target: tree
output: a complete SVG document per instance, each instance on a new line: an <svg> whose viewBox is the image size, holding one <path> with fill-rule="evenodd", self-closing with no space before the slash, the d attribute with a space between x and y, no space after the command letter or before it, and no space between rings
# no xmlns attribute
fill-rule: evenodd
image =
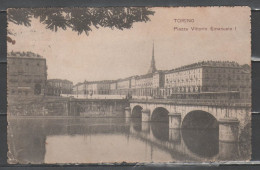
<svg viewBox="0 0 260 170"><path fill-rule="evenodd" d="M146 7L108 7L96 8L90 7L88 8L30 8L12 9L8 9L8 22L14 23L18 25L31 26L31 19L34 18L39 19L42 24L46 25L46 29L49 29L56 32L60 29L67 30L65 29L69 28L81 35L84 31L87 35L93 26L98 29L100 27L107 27L113 29L115 28L121 30L126 29L130 29L135 22L146 22L150 20L149 16L154 14L155 12Z"/></svg>

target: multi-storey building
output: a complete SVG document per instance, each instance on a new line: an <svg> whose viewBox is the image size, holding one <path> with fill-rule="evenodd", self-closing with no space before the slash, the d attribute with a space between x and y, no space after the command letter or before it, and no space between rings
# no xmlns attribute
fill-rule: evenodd
<svg viewBox="0 0 260 170"><path fill-rule="evenodd" d="M96 94L97 94L98 88L97 87L97 83L92 82L88 82L87 89L87 94L91 95Z"/></svg>
<svg viewBox="0 0 260 170"><path fill-rule="evenodd" d="M122 95L129 95L131 92L131 77L129 78L121 79L117 80L117 94Z"/></svg>
<svg viewBox="0 0 260 170"><path fill-rule="evenodd" d="M152 96L153 94L152 95L153 81L153 73L148 73L150 74L143 75L136 77L136 85L135 89L136 91L134 95L139 96Z"/></svg>
<svg viewBox="0 0 260 170"><path fill-rule="evenodd" d="M49 95L60 96L60 94L72 94L73 88L73 84L72 82L68 80L56 79L48 79L47 82L47 87L46 94Z"/></svg>
<svg viewBox="0 0 260 170"><path fill-rule="evenodd" d="M237 77L238 81L239 81L239 85L240 97L242 99L251 99L251 69L249 65L243 65L240 67L242 67L240 71L240 76Z"/></svg>
<svg viewBox="0 0 260 170"><path fill-rule="evenodd" d="M100 95L109 94L110 90L110 82L112 81L105 80L104 81L100 81L86 82L86 94L93 95Z"/></svg>
<svg viewBox="0 0 260 170"><path fill-rule="evenodd" d="M87 92L87 82L85 81L82 83L78 83L72 87L72 93L76 95L80 95L78 94L82 95L85 94L86 96Z"/></svg>
<svg viewBox="0 0 260 170"><path fill-rule="evenodd" d="M109 94L114 95L116 95L118 93L117 90L117 81L111 81L110 85L110 89Z"/></svg>
<svg viewBox="0 0 260 170"><path fill-rule="evenodd" d="M164 80L165 78L164 71L156 71L153 75L153 96L157 96L160 97L164 95L164 84L165 80Z"/></svg>
<svg viewBox="0 0 260 170"><path fill-rule="evenodd" d="M135 93L133 93L133 95L142 96L162 96L164 93L164 72L162 71L155 71L154 73L150 73L145 75L135 77L135 87L132 87L135 89Z"/></svg>
<svg viewBox="0 0 260 170"><path fill-rule="evenodd" d="M96 82L97 86L97 94L101 95L108 94L109 94L110 88L110 82L112 81L105 80L103 81Z"/></svg>
<svg viewBox="0 0 260 170"><path fill-rule="evenodd" d="M86 81L82 83L78 83L77 86L77 88L78 94L82 94L86 95L87 93L87 82Z"/></svg>
<svg viewBox="0 0 260 170"><path fill-rule="evenodd" d="M130 80L131 87L131 91L130 95L132 95L136 94L136 80L137 76L132 76Z"/></svg>
<svg viewBox="0 0 260 170"><path fill-rule="evenodd" d="M251 93L250 65L240 65L236 62L222 61L205 61L196 63L165 71L157 70L155 65L154 50L153 46L151 64L148 73L144 75L128 77L129 78L120 79L112 81L102 81L86 82L85 87L82 83L77 85L77 91L82 91L79 93L84 94L84 90L78 90L81 89L86 89L86 93L92 95L98 94L96 95L104 94L134 96L141 96L157 98L198 99L250 99Z"/></svg>
<svg viewBox="0 0 260 170"><path fill-rule="evenodd" d="M47 77L47 72L46 59L39 55L31 52L11 52L7 54L7 65L8 73L7 77L8 89L8 95L42 95L45 93L45 89Z"/></svg>
<svg viewBox="0 0 260 170"><path fill-rule="evenodd" d="M75 84L77 85L73 85L72 90L72 94L77 95L78 95L78 84L80 83Z"/></svg>
<svg viewBox="0 0 260 170"><path fill-rule="evenodd" d="M228 98L226 97L235 98L243 98L244 94L240 96L242 84L246 86L246 87L250 86L250 67L244 67L234 62L210 61L201 62L185 66L165 72L165 85L166 95L168 96L183 97L189 95L189 97L200 98Z"/></svg>
<svg viewBox="0 0 260 170"><path fill-rule="evenodd" d="M194 92L198 92L201 90L202 86L202 68L192 67L183 67L168 71L165 74L165 85L166 95L169 95L175 93L183 93Z"/></svg>
<svg viewBox="0 0 260 170"><path fill-rule="evenodd" d="M150 66L147 74L139 76L134 77L134 81L133 78L131 81L135 84L132 88L134 92L133 95L140 96L162 96L164 92L164 88L163 90L164 84L164 72L162 71L157 71L155 63L154 51L154 47L153 45L152 56L151 64Z"/></svg>

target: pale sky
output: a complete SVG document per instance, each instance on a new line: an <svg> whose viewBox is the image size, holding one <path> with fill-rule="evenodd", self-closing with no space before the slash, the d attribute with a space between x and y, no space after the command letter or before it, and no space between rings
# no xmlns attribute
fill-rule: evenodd
<svg viewBox="0 0 260 170"><path fill-rule="evenodd" d="M235 61L241 64L250 64L251 49L250 28L250 8L246 7L213 7L189 8L152 8L155 12L154 16L150 16L151 21L144 23L134 23L132 29L121 30L105 28L93 29L88 36L84 33L80 35L68 29L55 32L45 29L45 25L40 24L38 20L33 19L31 27L19 26L9 22L8 29L16 35L9 36L17 42L14 45L8 42L8 52L15 51L31 51L41 55L47 60L48 70L48 79L56 78L72 80L75 83L84 81L103 80L108 80L129 77L127 76L146 74L149 68L152 54L152 46L153 40L155 45L155 54L156 68L162 70L171 69L204 60L216 60ZM232 28L232 31L210 31L210 26L215 27ZM173 19L194 19L194 23L176 23ZM208 31L192 31L190 27L207 27ZM174 27L183 27L188 28L188 31L176 31Z"/></svg>

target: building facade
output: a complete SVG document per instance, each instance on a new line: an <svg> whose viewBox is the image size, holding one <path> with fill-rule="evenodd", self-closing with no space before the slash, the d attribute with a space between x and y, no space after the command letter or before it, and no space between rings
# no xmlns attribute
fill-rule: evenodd
<svg viewBox="0 0 260 170"><path fill-rule="evenodd" d="M86 95L87 93L87 85L86 81L82 83L78 83L77 86L77 94L82 94Z"/></svg>
<svg viewBox="0 0 260 170"><path fill-rule="evenodd" d="M250 66L242 66L235 62L221 61L205 61L185 66L165 72L165 84L166 96L178 97L180 98L189 96L191 98L210 98L214 99L219 98L248 98L248 95L250 95L251 84L250 77Z"/></svg>
<svg viewBox="0 0 260 170"><path fill-rule="evenodd" d="M117 93L115 94L122 95L129 95L131 92L132 94L131 89L131 77L129 78L121 79L117 80Z"/></svg>
<svg viewBox="0 0 260 170"><path fill-rule="evenodd" d="M62 94L72 94L73 88L73 84L72 82L68 80L56 79L48 79L47 82L46 94L48 95L55 96L60 96Z"/></svg>
<svg viewBox="0 0 260 170"><path fill-rule="evenodd" d="M72 94L77 95L78 95L78 84L74 85L73 84L72 90Z"/></svg>
<svg viewBox="0 0 260 170"><path fill-rule="evenodd" d="M112 81L110 84L110 92L108 92L112 95L117 95L118 91L117 90L117 81Z"/></svg>
<svg viewBox="0 0 260 170"><path fill-rule="evenodd" d="M45 91L47 76L47 70L46 59L39 55L31 52L11 52L7 54L7 67L8 73L7 77L8 89L8 95L42 95L46 92Z"/></svg>
<svg viewBox="0 0 260 170"><path fill-rule="evenodd" d="M111 81L103 80L105 81L101 81L95 82L97 88L96 91L95 95L96 94L101 95L105 95L109 94L110 89L110 85Z"/></svg>
<svg viewBox="0 0 260 170"><path fill-rule="evenodd" d="M157 98L180 99L251 99L251 69L249 65L239 65L238 63L231 61L205 61L196 63L165 71L156 69L154 51L154 47L153 45L151 63L147 74L144 75L134 76L122 79L115 80L99 81L90 82L80 83L75 87L79 93L84 94L85 90L87 94L94 95L110 94L111 95L125 95L126 97L137 96Z"/></svg>
<svg viewBox="0 0 260 170"><path fill-rule="evenodd" d="M73 86L73 94L82 95L101 95L110 94L110 87L111 81L103 80L105 81L85 81L82 83L77 83L77 84Z"/></svg>
<svg viewBox="0 0 260 170"><path fill-rule="evenodd" d="M153 73L150 73L148 74L136 77L136 83L135 90L135 94L132 95L139 96L152 96L153 94L152 95L153 81Z"/></svg>

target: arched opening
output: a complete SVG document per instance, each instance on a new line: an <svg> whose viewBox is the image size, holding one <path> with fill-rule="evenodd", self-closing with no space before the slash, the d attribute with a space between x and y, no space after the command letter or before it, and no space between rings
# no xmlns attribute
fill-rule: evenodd
<svg viewBox="0 0 260 170"><path fill-rule="evenodd" d="M216 118L211 114L207 112L198 110L190 112L184 117L182 124L182 128L187 129L213 129L218 128L218 122Z"/></svg>
<svg viewBox="0 0 260 170"><path fill-rule="evenodd" d="M35 84L34 93L36 95L40 95L41 93L41 85L39 84Z"/></svg>
<svg viewBox="0 0 260 170"><path fill-rule="evenodd" d="M207 112L198 110L197 111L193 111L187 114L183 119L181 133L182 131L182 137L188 149L192 152L202 157L210 158L218 154L219 146L219 135L218 122L216 118L211 114Z"/></svg>
<svg viewBox="0 0 260 170"><path fill-rule="evenodd" d="M138 105L133 108L131 117L134 118L141 118L142 116L142 109L144 109L140 106Z"/></svg>
<svg viewBox="0 0 260 170"><path fill-rule="evenodd" d="M162 107L158 107L152 112L151 123L151 127L154 137L158 139L163 141L167 141L169 138L169 115L168 117L169 112L168 110Z"/></svg>
<svg viewBox="0 0 260 170"><path fill-rule="evenodd" d="M140 106L138 105L134 107L132 111L131 118L133 119L131 119L132 121L134 130L138 132L141 131L142 115L142 109L144 109Z"/></svg>
<svg viewBox="0 0 260 170"><path fill-rule="evenodd" d="M151 121L164 122L170 123L169 122L169 115L168 117L169 112L168 110L162 107L159 107L155 109L152 113Z"/></svg>
<svg viewBox="0 0 260 170"><path fill-rule="evenodd" d="M164 141L168 141L169 139L169 124L165 122L151 122L151 129L154 137L158 139L159 140Z"/></svg>

